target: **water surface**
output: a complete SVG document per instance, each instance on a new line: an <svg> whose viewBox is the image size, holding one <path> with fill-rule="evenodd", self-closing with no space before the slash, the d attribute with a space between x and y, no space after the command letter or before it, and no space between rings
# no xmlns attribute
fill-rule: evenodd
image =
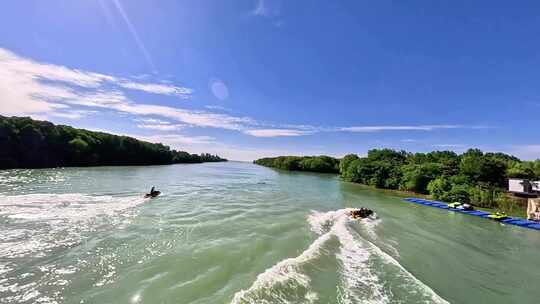
<svg viewBox="0 0 540 304"><path fill-rule="evenodd" d="M283 172L245 163L230 162L206 164L139 167L106 167L0 171L0 303L447 303L537 303L540 295L537 285L540 280L540 232L506 225L474 217L404 202L399 198L340 181L332 175ZM377 212L377 220L350 221L346 208L368 206ZM154 184L164 194L156 199L143 199L141 195Z"/></svg>

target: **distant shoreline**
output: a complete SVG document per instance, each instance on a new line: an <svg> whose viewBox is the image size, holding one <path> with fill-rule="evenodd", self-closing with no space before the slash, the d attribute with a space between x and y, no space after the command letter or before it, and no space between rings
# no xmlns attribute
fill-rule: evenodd
<svg viewBox="0 0 540 304"><path fill-rule="evenodd" d="M0 115L0 147L0 169L29 169L67 167L124 166L167 165L181 163L193 163L222 162L227 160L218 156L207 153L197 154L174 150L160 143L150 143L126 136L120 136L102 132L98 132L75 128L63 125L55 125L46 121L34 120L28 117L6 117Z"/></svg>
<svg viewBox="0 0 540 304"><path fill-rule="evenodd" d="M527 201L508 194L506 190L508 178L516 177L529 178L540 177L540 160L534 161L523 161L513 156L501 153L484 153L476 148L459 155L451 151L437 151L426 153L413 153L388 149L379 150L370 150L367 157L359 157L352 153L340 159L327 156L284 156L258 159L253 162L263 166L284 170L304 172L333 173L340 176L344 181L402 197L411 196L433 199L450 203L455 202L470 203L479 209L503 211L513 215L524 216Z"/></svg>
<svg viewBox="0 0 540 304"><path fill-rule="evenodd" d="M189 163L184 163L162 164L136 165L105 165L73 166L67 166L51 167L29 168L22 167L16 168L3 168L5 169L0 168L0 171L15 170L37 170L60 169L73 169L82 168L80 169L89 168L102 168L109 167L113 168L128 167L162 167L178 165L193 165L213 163L217 163L226 162L230 163L235 161L224 160L226 161L215 162L211 162Z"/></svg>

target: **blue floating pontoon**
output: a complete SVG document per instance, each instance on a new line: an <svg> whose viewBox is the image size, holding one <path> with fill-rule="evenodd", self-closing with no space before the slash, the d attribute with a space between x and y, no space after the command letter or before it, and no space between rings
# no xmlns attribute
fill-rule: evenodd
<svg viewBox="0 0 540 304"><path fill-rule="evenodd" d="M453 208L449 208L447 204L439 201L432 201L423 199L415 198L406 198L403 200L410 202L419 204L438 208L470 215L486 218L491 214L488 212L477 210L462 210ZM521 218L510 217L499 222L531 229L540 230L540 223L523 219Z"/></svg>

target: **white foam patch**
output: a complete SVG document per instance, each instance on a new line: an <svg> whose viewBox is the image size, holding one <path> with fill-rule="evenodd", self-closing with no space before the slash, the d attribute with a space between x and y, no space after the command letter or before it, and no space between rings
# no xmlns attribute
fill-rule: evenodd
<svg viewBox="0 0 540 304"><path fill-rule="evenodd" d="M259 275L253 284L249 289L240 291L235 294L231 303L273 303L313 303L318 297L316 293L310 289L310 278L301 272L300 267L305 263L319 256L323 244L327 242L333 234L327 233L317 238L302 254L294 258L290 258L283 260ZM305 291L302 294L302 299L287 299L292 295L285 291L279 291L280 287L286 287L285 290L297 290L301 288Z"/></svg>
<svg viewBox="0 0 540 304"><path fill-rule="evenodd" d="M113 215L118 212L135 206L145 201L143 197L127 197L121 198L110 196L93 196L77 193L70 194L35 194L8 196L0 195L0 214L14 219L35 220L52 220L85 221L91 218L101 215Z"/></svg>
<svg viewBox="0 0 540 304"><path fill-rule="evenodd" d="M4 217L10 225L5 225L0 236L0 256L11 263L4 265L0 265L0 273L7 273L6 280L0 283L0 291L4 292L9 301L14 303L30 301L36 303L57 303L60 295L40 290L43 286L47 291L53 285L65 287L70 284L69 277L75 274L79 270L76 266L68 265L61 267L57 265L48 265L40 266L37 274L37 278L33 285L28 284L23 286L18 285L20 278L15 275L10 277L9 272L17 267L23 257L25 261L36 258L45 257L53 251L71 247L80 244L84 239L88 232L98 231L121 225L137 214L136 206L148 200L138 196L124 197L102 196L94 196L77 193L70 194L35 194L10 196L0 195L0 217ZM110 269L104 285L114 279L114 269Z"/></svg>
<svg viewBox="0 0 540 304"><path fill-rule="evenodd" d="M345 215L337 220L332 230L338 238L340 243L340 250L336 254L337 259L341 262L342 267L341 272L343 287L343 293L340 301L343 303L389 303L389 298L384 289L383 283L376 274L372 270L370 263L371 255L369 251L365 249L359 241L355 239L346 226L348 215Z"/></svg>
<svg viewBox="0 0 540 304"><path fill-rule="evenodd" d="M398 274L401 279L406 282L406 286L412 286L412 290L417 290L425 298L424 303L431 303L444 304L449 303L444 299L434 292L430 287L426 285L415 277L396 260L391 256L383 251L374 244L369 242L370 246L369 250L373 252L383 259L386 263L394 266L399 268L400 272Z"/></svg>
<svg viewBox="0 0 540 304"><path fill-rule="evenodd" d="M316 291L310 289L310 277L300 271L302 264L312 260L320 254L322 245L334 236L339 240L339 247L335 254L336 259L340 262L339 274L342 282L337 287L337 303L371 303L376 304L383 303L400 302L400 299L395 299L388 281L384 281L378 274L382 270L377 268L376 262L380 262L393 268L392 274L393 278L397 278L399 292L407 294L419 302L428 303L448 303L404 268L399 262L379 248L372 242L363 238L357 233L351 230L350 223L359 223L370 238L377 241L376 228L382 221L376 217L360 220L354 220L349 217L351 209L343 209L335 211L321 212L314 211L307 217L311 230L320 236L298 257L283 260L259 275L255 281L249 289L240 291L235 294L232 303L312 303L318 299ZM294 289L303 288L302 299L295 298L299 293L291 292L290 288ZM290 289L283 289L284 285Z"/></svg>
<svg viewBox="0 0 540 304"><path fill-rule="evenodd" d="M121 198L109 196L93 196L75 193L76 194L36 194L9 196L0 195L0 216L4 216L14 221L12 225L8 226L0 236L0 256L11 258L28 256L41 257L51 250L57 247L69 247L79 243L84 232L92 231L105 222L112 225L121 223L127 217L135 215L125 211L143 203L146 199L139 197L125 197Z"/></svg>

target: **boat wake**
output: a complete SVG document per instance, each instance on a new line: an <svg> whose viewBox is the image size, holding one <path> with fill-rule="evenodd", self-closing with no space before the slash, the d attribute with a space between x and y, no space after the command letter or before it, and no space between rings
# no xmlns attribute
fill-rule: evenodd
<svg viewBox="0 0 540 304"><path fill-rule="evenodd" d="M254 283L247 289L238 292L233 296L232 304L249 303L311 303L335 301L342 303L448 303L404 268L398 261L375 245L373 241L376 237L375 230L381 219L367 219L359 221L350 219L349 214L352 209L342 209L337 211L323 212L312 212L307 218L311 230L319 236L308 248L297 257L285 259L258 275ZM324 256L328 256L334 259L337 265L337 291L334 299L321 299L313 281L317 279L317 273L310 273L307 269L315 264ZM358 229L365 233L366 237L357 231Z"/></svg>
<svg viewBox="0 0 540 304"><path fill-rule="evenodd" d="M2 232L0 236L0 303L57 303L56 299L58 295L49 295L43 294L43 289L48 290L50 286L58 285L64 288L70 283L65 279L78 270L77 263L69 265L60 265L48 261L47 257L56 252L79 245L85 240L88 233L98 231L107 231L112 227L119 227L130 222L131 218L135 217L137 211L134 207L147 200L139 196L124 197L102 196L94 196L76 193L68 194L36 194L7 196L0 194L0 228ZM31 272L28 265L41 264L37 272L35 266ZM19 283L30 279L32 283L25 284Z"/></svg>

